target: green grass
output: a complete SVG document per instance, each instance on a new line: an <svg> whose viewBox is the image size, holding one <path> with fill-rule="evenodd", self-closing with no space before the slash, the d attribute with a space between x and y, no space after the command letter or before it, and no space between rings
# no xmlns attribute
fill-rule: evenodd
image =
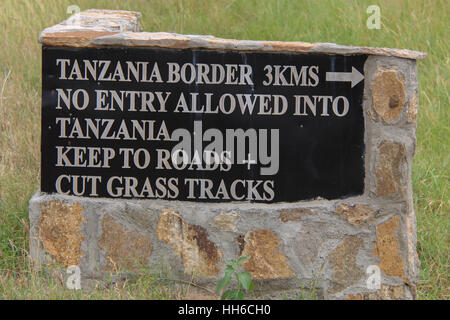
<svg viewBox="0 0 450 320"><path fill-rule="evenodd" d="M418 250L421 263L420 282L417 296L422 299L449 299L448 269L449 265L449 136L449 47L448 43L450 3L446 1L374 1L305 1L295 0L265 1L247 0L207 1L203 0L181 1L168 0L162 1L129 0L35 1L0 0L0 271L0 298L127 298L135 295L115 295L109 290L86 293L73 293L56 284L32 274L26 257L28 248L27 209L28 201L39 185L40 107L40 45L36 42L40 31L67 18L66 10L69 5L77 4L81 9L96 8L135 10L144 14L141 23L145 31L164 31L194 34L212 34L219 37L243 39L324 42L331 42L350 45L406 48L427 52L427 58L419 62L420 106L418 118L417 145L413 168L413 187L418 226ZM380 5L382 25L380 30L366 29L366 8L372 4Z"/></svg>

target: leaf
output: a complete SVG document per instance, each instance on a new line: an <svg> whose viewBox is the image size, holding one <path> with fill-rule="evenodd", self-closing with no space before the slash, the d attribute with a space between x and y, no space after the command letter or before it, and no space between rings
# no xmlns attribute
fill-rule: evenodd
<svg viewBox="0 0 450 320"><path fill-rule="evenodd" d="M227 276L231 277L232 273L233 275L234 269L230 268L226 268L225 273L223 273Z"/></svg>
<svg viewBox="0 0 450 320"><path fill-rule="evenodd" d="M227 290L222 294L221 299L224 300L233 300L233 298L235 295L235 290Z"/></svg>
<svg viewBox="0 0 450 320"><path fill-rule="evenodd" d="M252 281L251 274L248 272L242 272L237 275L238 276L238 280L240 284L241 284L244 289L249 290L250 290L250 285L251 287Z"/></svg>
<svg viewBox="0 0 450 320"><path fill-rule="evenodd" d="M233 272L234 270L235 269L231 266L227 266L226 268L226 272L227 271Z"/></svg>
<svg viewBox="0 0 450 320"><path fill-rule="evenodd" d="M224 276L224 278L220 279L217 284L216 289L216 293L219 294L222 289L227 285L227 280Z"/></svg>
<svg viewBox="0 0 450 320"><path fill-rule="evenodd" d="M254 283L253 280L250 284L250 286L248 290L251 291L254 289Z"/></svg>
<svg viewBox="0 0 450 320"><path fill-rule="evenodd" d="M216 293L219 293L222 289L226 287L230 281L231 280L232 270L231 271L227 269L225 272L224 277L218 281L216 288Z"/></svg>
<svg viewBox="0 0 450 320"><path fill-rule="evenodd" d="M236 293L233 299L234 300L243 300L245 299L245 295L243 291L240 291L236 292Z"/></svg>

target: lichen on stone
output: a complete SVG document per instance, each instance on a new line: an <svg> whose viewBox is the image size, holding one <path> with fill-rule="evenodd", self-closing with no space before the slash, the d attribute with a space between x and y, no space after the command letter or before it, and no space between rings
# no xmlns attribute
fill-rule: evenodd
<svg viewBox="0 0 450 320"><path fill-rule="evenodd" d="M369 300L401 300L406 298L405 295L405 290L404 286L397 286L381 285L381 288L375 293L370 293L366 295L366 299Z"/></svg>
<svg viewBox="0 0 450 320"><path fill-rule="evenodd" d="M355 204L357 205L339 204L334 212L340 216L347 220L347 222L353 225L358 226L366 222L374 215L375 211L374 209L367 205L365 205Z"/></svg>
<svg viewBox="0 0 450 320"><path fill-rule="evenodd" d="M260 279L285 278L295 275L288 264L288 259L279 251L279 239L271 230L261 229L260 230L250 231L244 236L244 246L241 255L250 258L242 264L246 271L250 272L253 278Z"/></svg>
<svg viewBox="0 0 450 320"><path fill-rule="evenodd" d="M237 231L237 222L239 219L239 215L235 212L231 211L233 212L222 212L213 219L213 224L219 229L229 231Z"/></svg>
<svg viewBox="0 0 450 320"><path fill-rule="evenodd" d="M390 123L394 122L398 120L405 103L406 97L404 82L405 82L404 77L398 70L394 69L379 68L371 85L372 99L373 108L378 116L384 121Z"/></svg>
<svg viewBox="0 0 450 320"><path fill-rule="evenodd" d="M358 266L356 263L356 258L359 251L363 244L362 240L357 236L347 236L329 255L329 261L332 267L333 273L328 293L333 294L340 292L359 281L363 277L364 273Z"/></svg>
<svg viewBox="0 0 450 320"><path fill-rule="evenodd" d="M399 225L399 217L397 215L380 224L376 228L376 241L374 251L375 255L380 258L379 268L388 276L396 276L405 279L405 263L400 251L400 246L398 237Z"/></svg>
<svg viewBox="0 0 450 320"><path fill-rule="evenodd" d="M282 210L278 219L282 222L297 221L301 221L305 216L313 214L313 210L312 209L304 208L294 208L290 209L286 209Z"/></svg>
<svg viewBox="0 0 450 320"><path fill-rule="evenodd" d="M152 251L152 246L149 238L143 235L137 230L128 230L111 216L105 214L101 220L102 232L101 236L98 242L100 248L105 249L106 258L107 262L105 270L117 271L126 270L131 270L139 268L147 264Z"/></svg>
<svg viewBox="0 0 450 320"><path fill-rule="evenodd" d="M172 246L175 252L181 259L185 273L189 274L193 273L200 276L211 277L217 274L220 270L220 264L223 256L222 252L213 242L209 240L207 230L201 226L189 224L184 220L178 212L172 210L164 209L159 218L156 230L158 239Z"/></svg>
<svg viewBox="0 0 450 320"><path fill-rule="evenodd" d="M407 118L410 123L416 124L417 119L418 107L418 94L419 93L415 92L410 99L407 104L406 111Z"/></svg>
<svg viewBox="0 0 450 320"><path fill-rule="evenodd" d="M383 140L378 147L378 152L375 170L376 178L376 194L379 196L395 196L403 191L402 183L403 179L402 172L402 166L406 158L406 153L405 146L400 143Z"/></svg>
<svg viewBox="0 0 450 320"><path fill-rule="evenodd" d="M84 252L80 248L85 236L81 233L80 227L86 222L86 218L82 213L84 209L78 202L71 204L66 204L56 200L52 200L41 204L41 215L39 225L39 237L43 244L45 250L52 258L54 262L62 264L65 266L75 265L79 265Z"/></svg>

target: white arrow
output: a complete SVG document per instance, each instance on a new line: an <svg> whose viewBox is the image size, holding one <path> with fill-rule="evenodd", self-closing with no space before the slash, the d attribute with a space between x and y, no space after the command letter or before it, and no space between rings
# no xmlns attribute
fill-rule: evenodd
<svg viewBox="0 0 450 320"><path fill-rule="evenodd" d="M326 72L326 81L348 82L351 82L351 86L352 88L357 84L364 79L364 75L359 72L356 68L352 67L352 72Z"/></svg>

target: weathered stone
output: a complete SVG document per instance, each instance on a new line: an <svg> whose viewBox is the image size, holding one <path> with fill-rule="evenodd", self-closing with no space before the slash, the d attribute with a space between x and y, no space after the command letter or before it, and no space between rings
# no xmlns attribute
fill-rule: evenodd
<svg viewBox="0 0 450 320"><path fill-rule="evenodd" d="M54 261L65 266L76 265L80 265L80 260L84 253L81 249L81 245L84 239L84 235L80 231L81 225L87 221L82 213L84 208L77 202L73 204L65 204L60 201L54 200L41 204L41 216L39 226L39 237L43 244L46 252L50 254Z"/></svg>
<svg viewBox="0 0 450 320"><path fill-rule="evenodd" d="M172 246L176 254L181 258L185 273L189 274L194 273L201 276L210 277L216 275L220 270L220 265L223 255L221 250L217 248L215 244L208 239L208 235L206 229L200 226L187 224L178 212L172 210L164 209L159 218L156 230L158 238L159 239Z"/></svg>
<svg viewBox="0 0 450 320"><path fill-rule="evenodd" d="M110 45L114 46L120 43L123 46L128 46L133 47L137 46L150 47L160 47L174 49L188 49L190 40L189 37L190 36L164 32L141 32L135 33L124 33L99 37L91 40L90 46L101 46Z"/></svg>
<svg viewBox="0 0 450 320"><path fill-rule="evenodd" d="M372 99L373 108L378 116L385 122L391 122L398 119L405 103L405 96L404 77L396 69L390 69L380 68L375 77L371 85Z"/></svg>
<svg viewBox="0 0 450 320"><path fill-rule="evenodd" d="M415 289L416 289L414 284L417 280L419 275L419 260L418 255L416 249L416 225L414 212L410 212L406 217L405 222L406 222L407 238L407 245L408 249L407 250L408 274L407 279L408 277L408 283L413 294L415 294Z"/></svg>
<svg viewBox="0 0 450 320"><path fill-rule="evenodd" d="M242 234L241 234L235 238L235 242L237 243L239 250L239 255L241 255L244 249L245 245L245 236Z"/></svg>
<svg viewBox="0 0 450 320"><path fill-rule="evenodd" d="M300 221L302 220L304 216L313 214L313 210L306 208L295 208L291 209L286 209L282 210L278 219L282 222L296 221Z"/></svg>
<svg viewBox="0 0 450 320"><path fill-rule="evenodd" d="M143 235L142 236L138 230L128 230L113 218L105 214L101 220L102 234L98 242L100 248L105 249L107 264L105 270L119 271L120 270L132 270L143 266L147 264L152 251L152 246L149 238Z"/></svg>
<svg viewBox="0 0 450 320"><path fill-rule="evenodd" d="M155 33L151 32L125 32L119 34L92 39L88 46L115 46L119 45L149 47L157 47L177 49L198 49L221 50L246 51L275 52L317 53L334 54L367 54L383 56L389 56L413 59L421 59L425 58L426 54L422 52L400 49L361 47L339 45L331 43L286 42L278 41L261 41L245 40L225 39L204 35L183 35L172 33L164 33L164 35L160 32Z"/></svg>
<svg viewBox="0 0 450 320"><path fill-rule="evenodd" d="M335 213L341 216L345 219L351 224L357 226L368 221L372 217L375 212L370 206L357 204L352 206L345 204L341 204L336 208Z"/></svg>
<svg viewBox="0 0 450 320"><path fill-rule="evenodd" d="M90 9L85 11L77 13L61 23L45 29L40 35L39 40L43 45L54 46L85 47L90 45L91 40L96 38L128 31L137 32L142 31L138 20L141 15L137 12L117 10L108 10Z"/></svg>
<svg viewBox="0 0 450 320"><path fill-rule="evenodd" d="M92 39L108 35L112 35L118 32L98 31L86 31L82 32L58 32L46 33L43 42L44 45L53 46L59 46L82 47L86 47L87 45Z"/></svg>
<svg viewBox="0 0 450 320"><path fill-rule="evenodd" d="M419 93L415 92L410 99L410 100L407 105L406 109L406 113L408 122L415 124L416 124L417 119L418 107L418 94Z"/></svg>
<svg viewBox="0 0 450 320"><path fill-rule="evenodd" d="M243 263L244 269L251 273L252 277L258 279L286 278L294 275L294 273L288 265L288 259L279 251L279 243L280 241L276 235L270 230L260 229L261 230L250 231L245 235L244 242L244 247L240 256L246 256L250 259Z"/></svg>
<svg viewBox="0 0 450 320"><path fill-rule="evenodd" d="M321 247L328 238L329 226L326 222L303 221L299 229L295 234L295 240L290 244L293 248L304 276L309 277L318 277L319 270L323 264L323 260L319 253Z"/></svg>
<svg viewBox="0 0 450 320"><path fill-rule="evenodd" d="M233 231L237 231L237 222L239 219L239 215L235 212L222 212L213 219L213 222L216 227L222 230Z"/></svg>
<svg viewBox="0 0 450 320"><path fill-rule="evenodd" d="M333 294L337 293L358 282L365 273L356 265L356 257L363 244L362 240L357 236L347 236L341 244L338 245L336 249L329 254L329 261L332 266L333 274L328 293Z"/></svg>
<svg viewBox="0 0 450 320"><path fill-rule="evenodd" d="M125 32L115 35L95 38L87 46L115 46L119 45L132 46L157 47L177 49L200 49L223 50L272 52L322 53L333 54L369 54L383 56L390 56L413 59L425 59L426 53L402 49L380 48L347 46L330 43L287 42L277 41L260 41L246 40L224 39L208 35L182 35L174 33L150 32Z"/></svg>
<svg viewBox="0 0 450 320"><path fill-rule="evenodd" d="M402 176L401 167L405 160L405 155L406 153L404 145L400 143L387 141L382 141L379 145L375 171L376 175L376 194L379 196L390 196L398 194L402 191L402 182L403 178Z"/></svg>
<svg viewBox="0 0 450 320"><path fill-rule="evenodd" d="M362 293L354 294L349 294L344 300L399 300L406 299L405 290L404 286L397 286L381 285L381 288L377 292L361 294Z"/></svg>
<svg viewBox="0 0 450 320"><path fill-rule="evenodd" d="M395 216L376 227L376 238L377 240L375 244L374 253L380 260L379 267L387 276L396 276L404 279L405 271L405 263L400 251L398 236L399 226L399 216Z"/></svg>
<svg viewBox="0 0 450 320"><path fill-rule="evenodd" d="M40 34L39 41L45 45L58 46L64 45L69 47L78 46L90 47L97 46L131 46L185 49L205 49L220 50L276 52L318 53L333 54L365 54L383 56L391 56L412 59L425 59L426 53L403 49L380 48L347 46L330 43L321 43L270 41L239 40L218 38L208 35L182 35L173 33L151 32L142 32L138 20L142 16L138 12L114 10L107 10L91 9L73 15L64 22L46 29ZM80 38L72 37L66 41L60 38L56 41L54 33L65 34L63 33L80 32ZM114 32L110 35L88 38L81 34L86 31Z"/></svg>
<svg viewBox="0 0 450 320"><path fill-rule="evenodd" d="M398 300L405 299L405 293L404 286L394 286L382 285L379 291L375 293L371 293L367 294L367 299L370 300Z"/></svg>

